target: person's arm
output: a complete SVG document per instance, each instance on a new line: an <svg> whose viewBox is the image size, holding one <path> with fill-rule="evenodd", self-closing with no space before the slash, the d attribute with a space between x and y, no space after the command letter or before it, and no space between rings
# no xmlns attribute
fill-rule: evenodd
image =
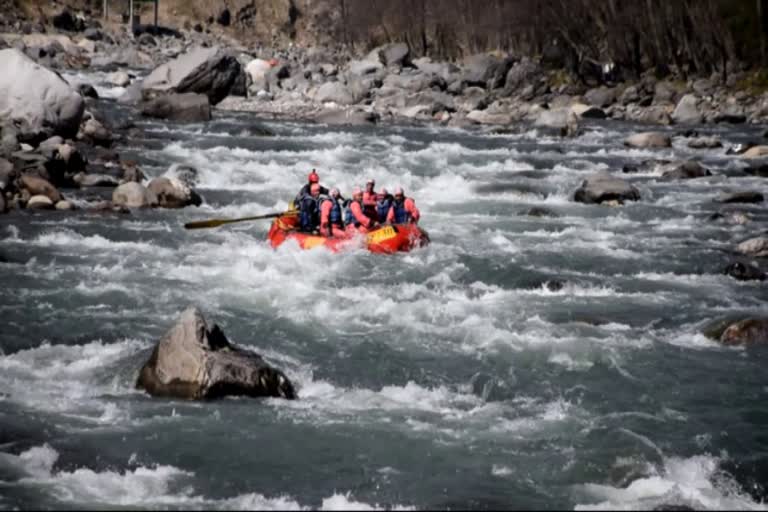
<svg viewBox="0 0 768 512"><path fill-rule="evenodd" d="M353 202L350 204L350 208L355 219L362 225L368 228L372 227L374 223L373 219L368 218L363 212L361 207L358 202Z"/></svg>
<svg viewBox="0 0 768 512"><path fill-rule="evenodd" d="M332 206L331 201L324 201L321 206L320 219L320 227L321 233L327 233L328 237L332 236L332 233L329 219Z"/></svg>
<svg viewBox="0 0 768 512"><path fill-rule="evenodd" d="M388 211L386 218L386 222L390 224L394 223L394 206L395 205L391 204Z"/></svg>
<svg viewBox="0 0 768 512"><path fill-rule="evenodd" d="M419 209L415 206L415 202L412 198L407 198L405 202L405 206L406 212L407 210L416 224L419 221L420 215Z"/></svg>

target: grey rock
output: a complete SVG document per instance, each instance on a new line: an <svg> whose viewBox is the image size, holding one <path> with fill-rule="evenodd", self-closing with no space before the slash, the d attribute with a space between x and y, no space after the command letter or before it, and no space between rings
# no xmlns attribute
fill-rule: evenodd
<svg viewBox="0 0 768 512"><path fill-rule="evenodd" d="M624 145L629 147L640 148L664 148L671 147L671 138L666 134L659 132L644 132L642 133L634 134L628 137L624 141Z"/></svg>
<svg viewBox="0 0 768 512"><path fill-rule="evenodd" d="M92 118L87 120L83 126L82 131L84 137L96 144L106 147L110 146L113 140L112 133L101 123L95 119Z"/></svg>
<svg viewBox="0 0 768 512"><path fill-rule="evenodd" d="M201 94L191 93L186 93L182 94L170 94L157 97L143 104L141 112L144 116L170 120L180 122L203 122L211 120L211 108L207 96Z"/></svg>
<svg viewBox="0 0 768 512"><path fill-rule="evenodd" d="M202 203L202 199L195 191L177 178L160 177L152 179L147 188L157 197L158 205L163 208L181 208L191 205L198 206Z"/></svg>
<svg viewBox="0 0 768 512"><path fill-rule="evenodd" d="M348 88L339 82L326 82L315 92L314 97L315 101L323 103L328 102L333 102L340 105L349 105L354 103L354 99Z"/></svg>
<svg viewBox="0 0 768 512"><path fill-rule="evenodd" d="M751 147L742 153L741 154L741 158L751 159L760 158L768 156L768 145L760 145Z"/></svg>
<svg viewBox="0 0 768 512"><path fill-rule="evenodd" d="M657 83L654 88L654 96L653 100L654 104L664 104L675 103L677 92L671 84L667 82L662 81Z"/></svg>
<svg viewBox="0 0 768 512"><path fill-rule="evenodd" d="M543 71L541 67L535 62L529 58L525 57L511 67L507 73L503 93L504 95L509 96L520 92L523 87L530 84L538 79L542 75Z"/></svg>
<svg viewBox="0 0 768 512"><path fill-rule="evenodd" d="M0 117L10 121L16 125L18 140L22 142L39 141L56 134L68 137L74 137L78 130L85 106L84 101L80 94L57 74L39 65L15 49L0 50L0 69L12 69L14 73L0 73Z"/></svg>
<svg viewBox="0 0 768 512"><path fill-rule="evenodd" d="M103 35L101 31L96 28L92 27L86 29L83 34L85 38L91 41L100 41L103 39Z"/></svg>
<svg viewBox="0 0 768 512"><path fill-rule="evenodd" d="M664 166L662 173L662 179L668 180L681 179L690 179L711 176L711 172L702 166L699 162L693 161L686 161L679 163L675 163Z"/></svg>
<svg viewBox="0 0 768 512"><path fill-rule="evenodd" d="M718 137L714 136L704 136L700 137L694 138L688 141L687 146L692 149L713 149L722 147L722 143Z"/></svg>
<svg viewBox="0 0 768 512"><path fill-rule="evenodd" d="M635 86L629 86L623 91L618 100L622 105L627 105L631 103L636 103L640 101L640 94L638 88Z"/></svg>
<svg viewBox="0 0 768 512"><path fill-rule="evenodd" d="M589 204L598 204L615 201L622 205L625 201L636 201L640 199L640 194L638 189L625 180L618 178L606 173L597 173L586 178L579 189L577 189L574 195L574 201Z"/></svg>
<svg viewBox="0 0 768 512"><path fill-rule="evenodd" d="M142 87L142 81L136 81L127 87L125 91L121 96L117 98L117 102L121 104L130 105L136 105L140 103L143 98Z"/></svg>
<svg viewBox="0 0 768 512"><path fill-rule="evenodd" d="M610 106L616 102L617 96L617 92L615 88L609 88L605 86L589 90L584 96L584 100L588 105L603 108Z"/></svg>
<svg viewBox="0 0 768 512"><path fill-rule="evenodd" d="M158 202L157 197L149 190L138 183L133 182L129 182L118 186L113 192L112 199L112 203L117 206L121 206L129 208L140 208L157 206Z"/></svg>
<svg viewBox="0 0 768 512"><path fill-rule="evenodd" d="M154 37L148 33L143 33L136 39L136 43L140 46L151 46L153 47L158 45Z"/></svg>
<svg viewBox="0 0 768 512"><path fill-rule="evenodd" d="M259 355L232 345L218 326L209 327L199 309L192 307L184 311L178 321L162 338L153 351L149 359L141 369L136 387L146 390L151 395L175 397L189 399L211 399L234 395L241 395L253 397L280 397L288 399L296 399L296 393L290 381L283 373L267 364Z"/></svg>
<svg viewBox="0 0 768 512"><path fill-rule="evenodd" d="M118 71L110 74L106 79L109 83L118 87L126 87L131 83L131 79L129 75L124 71Z"/></svg>
<svg viewBox="0 0 768 512"><path fill-rule="evenodd" d="M703 121L703 117L698 107L698 98L692 94L687 94L680 99L671 117L674 122L680 124L699 124Z"/></svg>
<svg viewBox="0 0 768 512"><path fill-rule="evenodd" d="M762 193L755 191L739 191L741 192L727 193L723 193L717 197L716 202L724 204L749 203L760 203L764 201L764 196Z"/></svg>
<svg viewBox="0 0 768 512"><path fill-rule="evenodd" d="M168 93L195 93L207 95L211 104L215 105L227 96L241 73L241 66L235 57L217 47L210 48L198 48L180 56L173 60L158 67L144 79L142 88L145 98Z"/></svg>
<svg viewBox="0 0 768 512"><path fill-rule="evenodd" d="M513 63L512 59L506 58L500 58L490 54L482 53L469 56L464 59L464 63L465 71L463 75L462 81L468 85L474 85L491 89L496 89L504 86L507 74Z"/></svg>
<svg viewBox="0 0 768 512"><path fill-rule="evenodd" d="M756 257L768 257L768 237L764 236L760 236L745 241L739 244L736 249L739 253L749 256Z"/></svg>
<svg viewBox="0 0 768 512"><path fill-rule="evenodd" d="M394 43L384 46L379 52L380 58L386 66L399 66L401 67L408 64L408 59L410 54L410 50L407 44L403 43Z"/></svg>
<svg viewBox="0 0 768 512"><path fill-rule="evenodd" d="M116 187L119 185L119 181L114 177L106 174L78 173L73 177L73 181L80 187Z"/></svg>
<svg viewBox="0 0 768 512"><path fill-rule="evenodd" d="M360 76L362 76L376 72L383 69L383 66L381 62L377 60L351 60L348 66L348 69L350 73Z"/></svg>
<svg viewBox="0 0 768 512"><path fill-rule="evenodd" d="M768 318L747 318L734 323L728 326L720 337L720 342L730 346L759 344L768 343Z"/></svg>

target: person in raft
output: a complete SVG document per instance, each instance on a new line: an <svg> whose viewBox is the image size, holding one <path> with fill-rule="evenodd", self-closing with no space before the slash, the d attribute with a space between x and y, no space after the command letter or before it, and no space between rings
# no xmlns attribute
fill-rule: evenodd
<svg viewBox="0 0 768 512"><path fill-rule="evenodd" d="M378 223L375 217L369 217L364 213L363 198L363 192L359 187L355 187L353 191L352 198L347 207L345 222L347 231L353 232L357 231L365 233L374 228Z"/></svg>
<svg viewBox="0 0 768 512"><path fill-rule="evenodd" d="M383 224L387 222L387 216L391 207L394 197L390 194L386 188L382 188L377 201L376 204L377 219L380 224Z"/></svg>
<svg viewBox="0 0 768 512"><path fill-rule="evenodd" d="M386 221L391 224L395 224L418 223L420 217L420 213L418 209L415 205L415 201L409 197L405 197L403 188L398 186L394 192L394 199L387 215Z"/></svg>
<svg viewBox="0 0 768 512"><path fill-rule="evenodd" d="M375 219L377 218L377 202L380 196L375 190L375 180L371 178L367 180L365 188L363 192L363 198L362 203L363 207L363 211L367 217Z"/></svg>
<svg viewBox="0 0 768 512"><path fill-rule="evenodd" d="M302 196L299 200L299 212L300 230L306 232L316 232L320 223L319 215L320 209L321 187L319 183L312 183L309 189L309 193Z"/></svg>
<svg viewBox="0 0 768 512"><path fill-rule="evenodd" d="M311 191L311 186L317 183L320 188L320 194L326 195L329 193L328 189L320 185L319 184L320 179L315 169L312 169L311 173L308 176L308 182L301 188L294 201L294 205L300 205L304 196L310 195Z"/></svg>
<svg viewBox="0 0 768 512"><path fill-rule="evenodd" d="M344 237L345 235L340 193L337 188L332 188L329 196L320 196L320 234L329 237Z"/></svg>

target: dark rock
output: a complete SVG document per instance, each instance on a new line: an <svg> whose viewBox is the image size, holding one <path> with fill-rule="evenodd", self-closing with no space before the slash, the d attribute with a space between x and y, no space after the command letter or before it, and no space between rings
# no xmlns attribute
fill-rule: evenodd
<svg viewBox="0 0 768 512"><path fill-rule="evenodd" d="M13 164L9 161L4 158L0 158L0 192L1 192L8 189L18 176L18 174L14 168ZM2 194L0 193L0 197Z"/></svg>
<svg viewBox="0 0 768 512"><path fill-rule="evenodd" d="M754 262L746 264L738 261L730 264L724 269L723 273L736 279L742 281L758 280L762 281L766 279L766 274L760 270Z"/></svg>
<svg viewBox="0 0 768 512"><path fill-rule="evenodd" d="M103 39L103 35L101 31L97 28L87 28L84 32L84 37L89 40L94 41L100 41Z"/></svg>
<svg viewBox="0 0 768 512"><path fill-rule="evenodd" d="M637 166L633 165L625 164L622 168L622 172L626 174L632 174L637 173L639 172L639 168Z"/></svg>
<svg viewBox="0 0 768 512"><path fill-rule="evenodd" d="M768 163L759 162L749 165L751 166L741 169L746 173L753 176L760 177L764 177L764 178L768 177Z"/></svg>
<svg viewBox="0 0 768 512"><path fill-rule="evenodd" d="M711 176L711 172L702 166L699 162L693 161L686 161L681 163L673 164L668 165L666 170L663 171L661 178L665 180L684 179L691 179L709 176Z"/></svg>
<svg viewBox="0 0 768 512"><path fill-rule="evenodd" d="M768 343L768 319L764 318L748 318L729 325L725 330L720 337L720 342L726 345L734 346L735 345L748 345L760 343Z"/></svg>
<svg viewBox="0 0 768 512"><path fill-rule="evenodd" d="M75 32L80 32L85 30L85 24L83 20L73 15L70 11L66 9L59 14L54 16L52 20L52 23L55 28L66 31Z"/></svg>
<svg viewBox="0 0 768 512"><path fill-rule="evenodd" d="M158 97L146 102L142 107L141 113L145 116L181 122L203 122L211 120L211 107L208 99L205 95L192 93L185 93L183 94L171 94Z"/></svg>
<svg viewBox="0 0 768 512"><path fill-rule="evenodd" d="M153 395L193 399L211 399L234 395L241 395L253 397L279 397L295 399L296 393L289 379L280 371L270 366L257 354L231 345L220 328L215 325L209 329L202 314L197 308L192 307L183 312L177 323L162 338L141 370L136 386Z"/></svg>
<svg viewBox="0 0 768 512"><path fill-rule="evenodd" d="M465 70L462 80L466 85L473 85L493 89L502 88L505 84L506 76L514 61L508 58L500 58L490 54L483 53L470 56L464 60Z"/></svg>
<svg viewBox="0 0 768 512"><path fill-rule="evenodd" d="M755 191L739 191L741 192L729 193L722 193L716 200L716 202L725 204L744 203L760 203L764 201L764 197L762 193Z"/></svg>
<svg viewBox="0 0 768 512"><path fill-rule="evenodd" d="M134 39L145 33L158 37L171 37L179 39L183 39L183 34L177 30L172 28L159 25L157 26L150 24L138 24L133 29Z"/></svg>
<svg viewBox="0 0 768 512"><path fill-rule="evenodd" d="M520 215L536 217L559 217L559 215L552 211L546 208L542 207L532 207L519 213Z"/></svg>
<svg viewBox="0 0 768 512"><path fill-rule="evenodd" d="M151 34L147 33L143 33L136 39L136 43L141 46L157 46L157 43L155 39Z"/></svg>
<svg viewBox="0 0 768 512"><path fill-rule="evenodd" d="M723 113L718 113L713 119L714 122L719 124L719 123L742 124L746 122L747 118L745 115L741 114Z"/></svg>
<svg viewBox="0 0 768 512"><path fill-rule="evenodd" d="M359 126L376 124L378 120L378 115L374 113L361 111L327 110L315 116L315 121L318 123L332 125L352 125Z"/></svg>
<svg viewBox="0 0 768 512"><path fill-rule="evenodd" d="M205 30L204 29L201 23L196 23L193 27L193 30L196 32L201 33Z"/></svg>
<svg viewBox="0 0 768 512"><path fill-rule="evenodd" d="M229 8L225 7L216 18L216 22L221 25L225 27L229 26L231 22L231 14Z"/></svg>
<svg viewBox="0 0 768 512"><path fill-rule="evenodd" d="M638 190L628 182L619 178L614 177L606 173L597 173L585 179L580 188L574 193L574 201L589 204L599 204L609 202L617 202L622 205L625 201L636 201L640 199L640 194Z"/></svg>
<svg viewBox="0 0 768 512"><path fill-rule="evenodd" d="M562 290L566 287L567 282L561 279L550 279L543 283L544 288L551 292L557 292Z"/></svg>
<svg viewBox="0 0 768 512"><path fill-rule="evenodd" d="M95 99L99 98L98 92L96 90L92 85L84 83L80 83L82 84L78 84L77 89L81 96L90 98Z"/></svg>

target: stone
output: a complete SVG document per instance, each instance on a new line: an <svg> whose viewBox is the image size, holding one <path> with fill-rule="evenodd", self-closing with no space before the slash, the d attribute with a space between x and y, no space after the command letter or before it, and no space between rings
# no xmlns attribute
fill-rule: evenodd
<svg viewBox="0 0 768 512"><path fill-rule="evenodd" d="M348 88L339 82L327 82L320 86L320 88L315 92L314 97L315 101L323 103L332 102L341 105L349 105L354 103L354 99Z"/></svg>
<svg viewBox="0 0 768 512"><path fill-rule="evenodd" d="M152 207L157 206L158 200L154 193L138 183L133 182L130 182L119 185L113 192L112 199L112 203L117 206L121 206L129 208L135 208Z"/></svg>
<svg viewBox="0 0 768 512"><path fill-rule="evenodd" d="M268 61L256 58L249 62L245 67L245 71L250 77L254 85L257 90L265 90L269 87L266 82L266 76L272 66Z"/></svg>
<svg viewBox="0 0 768 512"><path fill-rule="evenodd" d="M55 205L55 209L61 211L70 211L75 210L75 206L72 202L65 200L64 200L57 202Z"/></svg>
<svg viewBox="0 0 768 512"><path fill-rule="evenodd" d="M348 68L349 73L359 76L363 76L376 73L384 68L381 62L377 60L353 60L348 63Z"/></svg>
<svg viewBox="0 0 768 512"><path fill-rule="evenodd" d="M487 110L474 110L466 114L466 119L474 123L486 125L507 125L511 124L513 120L510 114L502 112L492 112L486 109Z"/></svg>
<svg viewBox="0 0 768 512"><path fill-rule="evenodd" d="M623 91L619 97L618 102L625 106L632 103L636 103L640 101L640 96L639 92L638 87L633 85L628 87Z"/></svg>
<svg viewBox="0 0 768 512"><path fill-rule="evenodd" d="M78 173L73 177L73 181L80 187L116 187L120 184L116 178L112 176L104 174L84 173Z"/></svg>
<svg viewBox="0 0 768 512"><path fill-rule="evenodd" d="M734 323L728 326L722 334L720 338L720 342L728 346L747 345L762 343L768 343L768 318L747 318Z"/></svg>
<svg viewBox="0 0 768 512"><path fill-rule="evenodd" d="M85 25L84 20L73 15L69 10L66 9L53 17L52 23L55 28L66 31L75 32L79 32L85 30Z"/></svg>
<svg viewBox="0 0 768 512"><path fill-rule="evenodd" d="M664 148L671 147L671 138L666 134L659 132L644 132L642 133L634 134L628 137L624 141L624 145L629 147L638 148Z"/></svg>
<svg viewBox="0 0 768 512"><path fill-rule="evenodd" d="M465 71L462 77L462 81L467 85L485 87L488 89L495 89L504 87L507 74L512 66L514 60L507 58L502 58L486 53L482 53L469 56L464 59L464 65Z"/></svg>
<svg viewBox="0 0 768 512"><path fill-rule="evenodd" d="M699 162L693 161L686 161L684 162L676 163L665 165L662 169L662 179L666 180L683 179L691 179L711 176L711 172L702 166Z"/></svg>
<svg viewBox="0 0 768 512"><path fill-rule="evenodd" d="M393 43L384 46L380 49L379 54L381 61L387 66L397 66L402 67L408 64L408 60L410 55L410 50L407 44L403 43Z"/></svg>
<svg viewBox="0 0 768 512"><path fill-rule="evenodd" d="M377 114L370 112L355 110L326 110L315 117L315 122L330 125L349 125L358 126L373 125L378 122L378 118Z"/></svg>
<svg viewBox="0 0 768 512"><path fill-rule="evenodd" d="M615 88L599 87L588 91L584 96L584 99L587 105L603 108L609 107L615 103L617 99L617 93Z"/></svg>
<svg viewBox="0 0 768 512"><path fill-rule="evenodd" d="M716 202L724 204L747 203L760 203L764 201L764 196L762 193L755 191L739 191L741 192L727 193L722 193L717 197Z"/></svg>
<svg viewBox="0 0 768 512"><path fill-rule="evenodd" d="M165 208L181 208L191 205L198 206L202 203L202 199L195 191L177 178L160 177L152 179L147 188L157 197L158 202L158 206Z"/></svg>
<svg viewBox="0 0 768 512"><path fill-rule="evenodd" d="M48 181L40 177L25 174L21 176L20 181L21 187L29 192L31 196L35 196L40 195L45 196L50 199L52 205L62 199L60 192Z"/></svg>
<svg viewBox="0 0 768 512"><path fill-rule="evenodd" d="M92 27L86 29L83 34L84 38L91 41L101 41L103 38L103 34L98 28Z"/></svg>
<svg viewBox="0 0 768 512"><path fill-rule="evenodd" d="M280 371L270 366L257 354L231 344L217 324L209 328L201 311L193 306L182 313L176 324L159 341L148 360L141 369L136 386L152 395L192 399L212 399L235 395L254 397L280 397L288 399L296 399L296 392L290 380Z"/></svg>
<svg viewBox="0 0 768 512"><path fill-rule="evenodd" d="M692 149L713 149L722 147L722 143L718 137L714 136L703 136L694 138L688 141L687 146Z"/></svg>
<svg viewBox="0 0 768 512"><path fill-rule="evenodd" d="M211 120L211 109L208 98L205 95L193 93L186 93L182 94L169 94L152 99L142 105L141 112L144 116L163 119L180 122L203 122Z"/></svg>
<svg viewBox="0 0 768 512"><path fill-rule="evenodd" d="M735 113L719 113L713 117L713 122L719 124L723 123L736 124L744 124L747 120L747 116L743 114Z"/></svg>
<svg viewBox="0 0 768 512"><path fill-rule="evenodd" d="M756 158L760 158L768 156L768 146L764 145L759 145L751 147L741 154L742 159L743 158L751 159Z"/></svg>
<svg viewBox="0 0 768 512"><path fill-rule="evenodd" d="M137 37L136 41L139 46L149 46L153 47L158 45L155 39L151 34L147 33L143 33Z"/></svg>
<svg viewBox="0 0 768 512"><path fill-rule="evenodd" d="M131 162L123 162L123 172L122 176L120 180L120 184L133 182L136 183L142 183L145 178L144 174L141 170L135 163Z"/></svg>
<svg viewBox="0 0 768 512"><path fill-rule="evenodd" d="M91 118L86 121L82 130L83 135L88 139L101 146L108 147L112 144L112 133L101 123L95 119Z"/></svg>
<svg viewBox="0 0 768 512"><path fill-rule="evenodd" d="M521 91L523 87L532 83L537 80L542 75L543 71L539 65L528 57L525 57L512 66L507 73L503 91L503 95L510 96Z"/></svg>
<svg viewBox="0 0 768 512"><path fill-rule="evenodd" d="M48 196L42 195L34 195L30 197L26 204L26 209L54 209L54 203Z"/></svg>
<svg viewBox="0 0 768 512"><path fill-rule="evenodd" d="M578 104L571 105L570 109L578 118L585 119L605 119L607 116L604 110L598 107L581 104L577 103Z"/></svg>
<svg viewBox="0 0 768 512"><path fill-rule="evenodd" d="M143 80L142 89L145 98L150 98L159 94L176 93L195 93L207 95L211 104L215 105L225 98L236 83L241 73L241 66L235 57L217 47L205 48L200 47L184 54L156 68Z"/></svg>
<svg viewBox="0 0 768 512"><path fill-rule="evenodd" d="M625 180L613 176L607 173L596 173L586 178L579 189L577 189L574 195L574 201L589 204L599 204L611 201L617 201L619 205L627 201L636 201L640 199L640 194L638 189Z"/></svg>
<svg viewBox="0 0 768 512"><path fill-rule="evenodd" d="M687 94L681 98L671 116L674 122L680 124L699 124L703 121L703 117L698 107L698 98L692 94Z"/></svg>
<svg viewBox="0 0 768 512"><path fill-rule="evenodd" d="M98 99L99 97L98 93L95 88L91 85L86 83L79 83L76 88L78 92L82 97L87 98Z"/></svg>
<svg viewBox="0 0 768 512"><path fill-rule="evenodd" d="M768 277L764 272L760 270L756 264L752 263L748 263L746 264L738 261L730 264L723 270L723 274L727 275L741 281L749 281L753 280L764 281Z"/></svg>
<svg viewBox="0 0 768 512"><path fill-rule="evenodd" d="M118 87L126 87L131 83L131 79L127 72L121 71L116 72L112 73L107 77L107 81L111 84Z"/></svg>
<svg viewBox="0 0 768 512"><path fill-rule="evenodd" d="M228 27L231 22L231 14L230 10L225 6L220 12L216 19L217 23L224 27Z"/></svg>
<svg viewBox="0 0 768 512"><path fill-rule="evenodd" d="M523 216L540 217L547 217L554 218L560 216L548 208L535 206L528 209L519 213L519 215Z"/></svg>
<svg viewBox="0 0 768 512"><path fill-rule="evenodd" d="M768 257L768 237L764 236L760 236L745 241L739 244L736 249L739 253L749 256L756 257Z"/></svg>
<svg viewBox="0 0 768 512"><path fill-rule="evenodd" d="M14 73L0 73L0 115L15 124L17 138L21 142L38 142L54 135L61 135L65 137L74 137L78 131L85 107L84 99L59 75L39 65L16 49L0 50L0 69L12 69Z"/></svg>

